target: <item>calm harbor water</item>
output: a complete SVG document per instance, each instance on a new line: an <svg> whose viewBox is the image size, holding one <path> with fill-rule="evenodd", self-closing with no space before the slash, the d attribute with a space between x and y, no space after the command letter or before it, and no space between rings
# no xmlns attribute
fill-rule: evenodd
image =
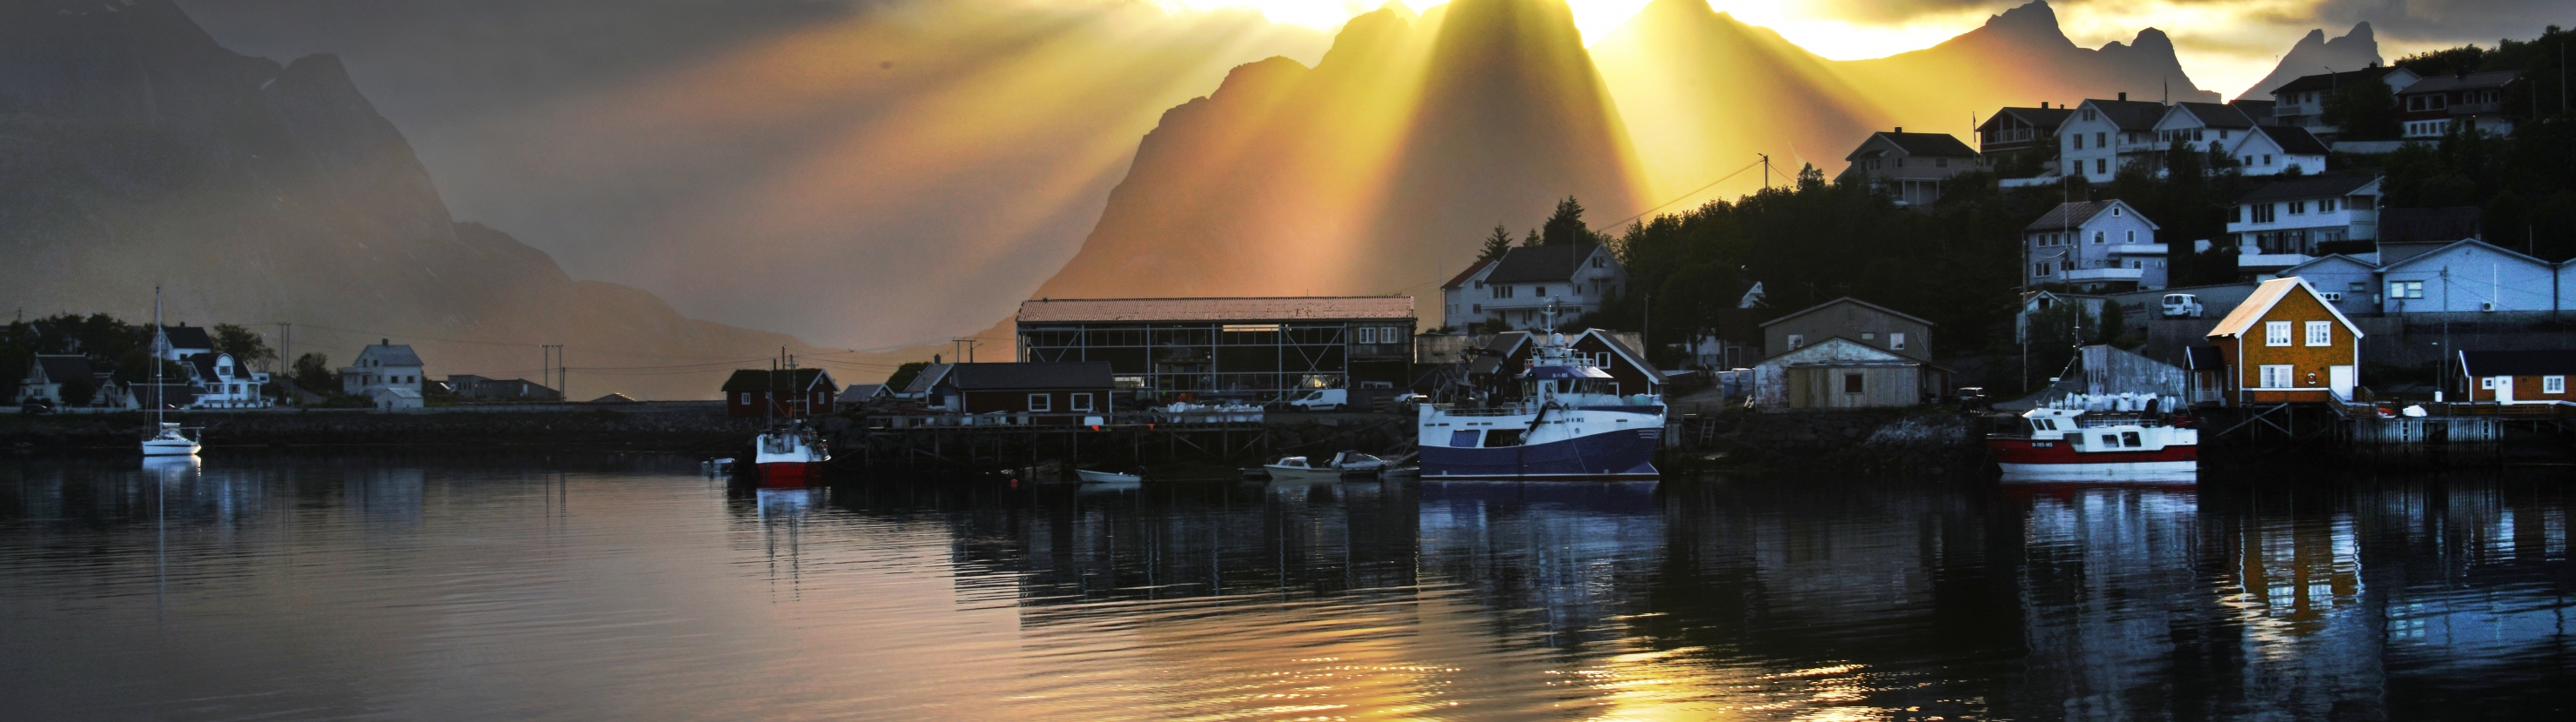
<svg viewBox="0 0 2576 722"><path fill-rule="evenodd" d="M732 492L685 459L577 454L463 459L422 456L255 456L149 468L129 459L0 461L0 719L1708 719L2356 719L2567 718L2576 687L2569 629L2568 472L2563 470L2293 480L2274 475L2166 489L2042 487L1828 475L1718 476L1619 485L1171 483L1127 489L888 480L807 492Z"/></svg>

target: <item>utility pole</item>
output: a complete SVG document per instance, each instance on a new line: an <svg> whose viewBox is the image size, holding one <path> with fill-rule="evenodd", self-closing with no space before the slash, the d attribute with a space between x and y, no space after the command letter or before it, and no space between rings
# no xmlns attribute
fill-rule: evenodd
<svg viewBox="0 0 2576 722"><path fill-rule="evenodd" d="M279 369L286 374L290 374L293 370L291 365L294 358L291 353L291 322L279 322Z"/></svg>
<svg viewBox="0 0 2576 722"><path fill-rule="evenodd" d="M1763 174L1764 190L1767 191L1771 189L1770 181L1773 172L1772 167L1771 160L1767 154L1758 154L1763 164Z"/></svg>

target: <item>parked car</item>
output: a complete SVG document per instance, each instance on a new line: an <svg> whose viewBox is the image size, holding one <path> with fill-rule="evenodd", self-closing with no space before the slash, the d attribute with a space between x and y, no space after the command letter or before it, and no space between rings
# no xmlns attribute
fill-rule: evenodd
<svg viewBox="0 0 2576 722"><path fill-rule="evenodd" d="M2204 311L2203 305L2194 294L2174 293L2163 295L2161 305L2163 316L2167 318L2202 318Z"/></svg>
<svg viewBox="0 0 2576 722"><path fill-rule="evenodd" d="M1956 390L1943 401L1968 409L1986 408L1991 406L1991 400L1983 387L1963 387Z"/></svg>
<svg viewBox="0 0 2576 722"><path fill-rule="evenodd" d="M1318 389L1282 402L1283 407L1290 410L1307 411L1344 411L1349 405L1349 391L1342 389Z"/></svg>
<svg viewBox="0 0 2576 722"><path fill-rule="evenodd" d="M46 414L51 413L55 410L52 405L40 400L31 400L22 405L21 414Z"/></svg>

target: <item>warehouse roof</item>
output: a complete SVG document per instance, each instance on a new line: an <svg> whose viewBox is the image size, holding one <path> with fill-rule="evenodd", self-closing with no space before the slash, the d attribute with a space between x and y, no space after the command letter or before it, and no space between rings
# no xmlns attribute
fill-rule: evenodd
<svg viewBox="0 0 2576 722"><path fill-rule="evenodd" d="M1089 299L1043 299L1023 301L1018 318L1019 323L1199 321L1206 322L1377 319L1415 319L1413 298L1406 296L1365 296L1361 297L1265 297Z"/></svg>

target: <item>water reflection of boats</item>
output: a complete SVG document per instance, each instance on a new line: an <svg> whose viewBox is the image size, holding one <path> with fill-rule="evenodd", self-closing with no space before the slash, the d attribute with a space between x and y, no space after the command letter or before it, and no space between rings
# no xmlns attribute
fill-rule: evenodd
<svg viewBox="0 0 2576 722"><path fill-rule="evenodd" d="M816 495L823 492L818 489L803 488L787 489L764 488L756 490L756 504L759 516L765 520L804 517L818 502Z"/></svg>
<svg viewBox="0 0 2576 722"><path fill-rule="evenodd" d="M183 481L201 471L201 459L194 455L154 455L142 457L142 469L162 482Z"/></svg>
<svg viewBox="0 0 2576 722"><path fill-rule="evenodd" d="M1419 495L1423 504L1484 503L1518 505L1543 504L1558 505L1587 510L1629 513L1653 513L1657 511L1653 496L1660 482L1654 481L1605 482L1594 484L1565 484L1506 481L1456 481L1428 479L1421 482Z"/></svg>

